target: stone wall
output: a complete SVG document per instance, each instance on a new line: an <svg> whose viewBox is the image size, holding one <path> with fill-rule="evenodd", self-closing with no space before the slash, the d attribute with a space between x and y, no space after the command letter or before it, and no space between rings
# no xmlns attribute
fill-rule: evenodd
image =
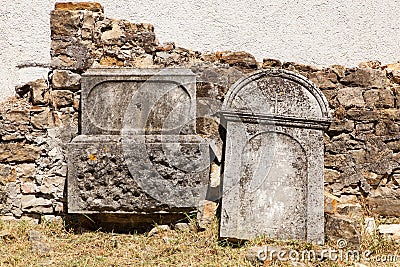
<svg viewBox="0 0 400 267"><path fill-rule="evenodd" d="M102 7L97 3L79 4L59 3L51 14L51 71L46 79L36 80L16 89L16 96L0 104L0 214L5 218L38 218L42 215L48 216L63 215L66 211L65 181L67 173L66 154L67 145L78 133L80 86L80 75L90 67L124 67L147 68L181 67L190 68L197 76L197 133L215 142L217 154L212 166L211 181L212 186L218 186L221 164L222 138L219 131L219 119L217 114L228 90L238 79L262 68L281 68L302 74L313 82L322 90L329 102L334 120L325 135L325 182L327 222L358 219L366 215L400 216L400 194L397 189L400 183L400 136L399 132L400 110L400 62L383 66L377 61L361 63L357 69L336 65L321 69L316 67L270 59L257 62L253 56L245 52L231 52L201 53L176 46L172 43L159 44L151 24L134 24L124 20L105 18Z"/></svg>

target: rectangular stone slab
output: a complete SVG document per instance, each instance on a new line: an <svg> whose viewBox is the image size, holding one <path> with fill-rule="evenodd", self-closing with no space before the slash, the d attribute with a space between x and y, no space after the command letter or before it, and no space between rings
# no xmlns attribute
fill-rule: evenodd
<svg viewBox="0 0 400 267"><path fill-rule="evenodd" d="M82 89L81 102L81 128L82 134L89 135L118 135L122 131L134 134L182 134L194 133L195 129L196 107L196 87L194 74L189 69L157 69L109 68L105 69L100 68L96 69L90 69L82 75L81 85Z"/></svg>
<svg viewBox="0 0 400 267"><path fill-rule="evenodd" d="M323 170L323 145L322 130L301 127L297 120L289 118L275 118L274 122L268 117L259 116L255 124L252 118L247 118L241 114L237 116L228 113L224 116L227 137L224 156L225 164L222 181L223 185L222 198L220 237L236 240L250 240L263 235L273 238L306 240L317 243L323 243L324 239L323 200Z"/></svg>

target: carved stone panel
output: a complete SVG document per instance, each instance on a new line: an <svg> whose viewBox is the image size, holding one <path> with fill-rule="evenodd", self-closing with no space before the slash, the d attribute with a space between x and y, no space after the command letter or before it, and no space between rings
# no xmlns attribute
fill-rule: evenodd
<svg viewBox="0 0 400 267"><path fill-rule="evenodd" d="M182 69L166 69L161 71L157 69L91 69L82 76L82 100L81 104L82 114L82 134L89 135L121 134L121 130L128 134L193 134L195 127L196 106L195 83L193 74L190 70Z"/></svg>
<svg viewBox="0 0 400 267"><path fill-rule="evenodd" d="M326 101L318 90L301 76L290 72L270 70L259 72L235 84L229 91L221 114L226 132L226 142L224 154L224 169L220 236L224 238L239 239L252 239L258 236L265 235L273 238L306 240L323 244L324 237L323 196L323 128L327 125L329 117Z"/></svg>

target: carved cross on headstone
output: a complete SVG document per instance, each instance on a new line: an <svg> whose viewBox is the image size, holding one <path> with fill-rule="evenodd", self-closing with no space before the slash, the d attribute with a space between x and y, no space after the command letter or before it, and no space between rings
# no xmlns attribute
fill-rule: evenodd
<svg viewBox="0 0 400 267"><path fill-rule="evenodd" d="M283 102L284 100L283 96L282 98L284 92L283 91L280 87L277 87L274 93L275 93L275 97L272 97L271 100L274 101L274 106L273 113L276 114L278 113L278 102Z"/></svg>

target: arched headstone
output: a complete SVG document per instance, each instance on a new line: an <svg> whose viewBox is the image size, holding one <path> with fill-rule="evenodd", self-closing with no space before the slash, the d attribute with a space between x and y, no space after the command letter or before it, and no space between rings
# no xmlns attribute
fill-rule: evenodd
<svg viewBox="0 0 400 267"><path fill-rule="evenodd" d="M322 244L324 240L323 188L324 152L323 131L329 124L330 118L327 101L321 92L310 82L300 75L285 70L263 70L237 82L230 89L225 99L221 113L221 120L226 130L226 140L224 152L224 172L222 178L222 205L220 234L221 238L240 239L251 239L261 235L282 239L299 239Z"/></svg>

